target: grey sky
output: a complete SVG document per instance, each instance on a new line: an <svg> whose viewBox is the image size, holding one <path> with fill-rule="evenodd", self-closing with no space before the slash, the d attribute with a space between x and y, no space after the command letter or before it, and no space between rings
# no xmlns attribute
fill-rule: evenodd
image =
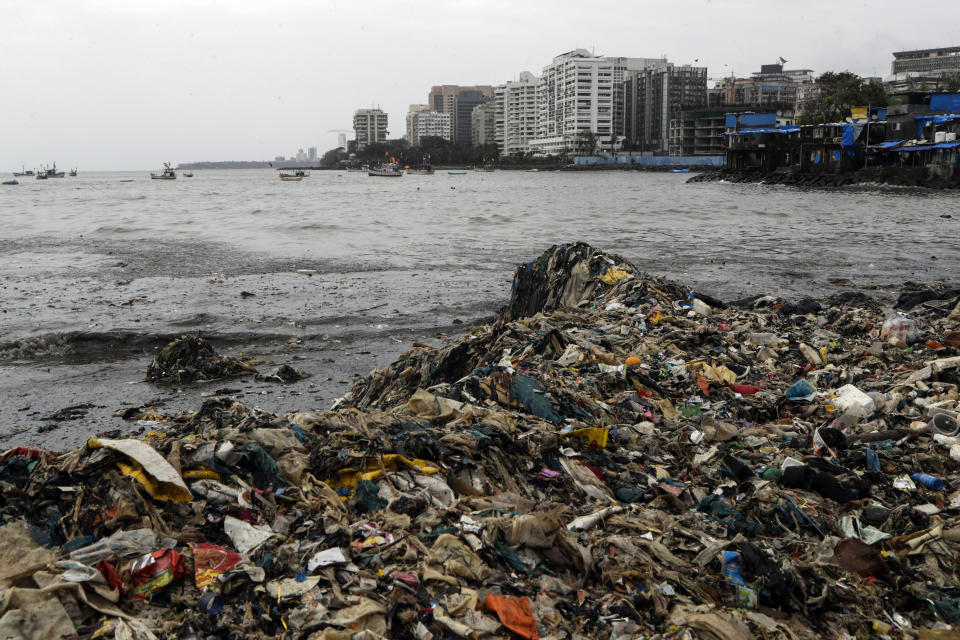
<svg viewBox="0 0 960 640"><path fill-rule="evenodd" d="M590 1L576 0L369 0L356 2L145 0L0 0L0 59L4 60L0 92L3 138L0 147L0 172L57 160L58 167L79 166L81 170L158 168L162 161L269 159L311 146L323 151L337 144L331 129L351 129L354 109L378 105L389 113L391 138L402 135L407 105L424 102L432 84L498 84L528 69L536 74L554 55L577 47L594 48L597 54L644 57L667 55L672 62L706 64L711 77L749 73L784 56L788 68L811 68L818 72L847 69L863 75L887 75L894 50L960 45L960 3L950 0L907 4L886 0L864 2L752 0Z"/></svg>

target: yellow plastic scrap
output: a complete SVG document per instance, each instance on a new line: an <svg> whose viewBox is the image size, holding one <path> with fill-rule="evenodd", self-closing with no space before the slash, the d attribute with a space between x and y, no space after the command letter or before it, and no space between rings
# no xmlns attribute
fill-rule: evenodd
<svg viewBox="0 0 960 640"><path fill-rule="evenodd" d="M629 275L629 274L626 270L615 267L610 267L600 278L601 281L609 285L613 285Z"/></svg>
<svg viewBox="0 0 960 640"><path fill-rule="evenodd" d="M605 448L607 444L609 434L609 430L605 428L589 427L591 428L584 428L558 434L564 437L573 437L578 439L593 447L600 448Z"/></svg>
<svg viewBox="0 0 960 640"><path fill-rule="evenodd" d="M333 482L332 486L336 489L346 488L353 489L359 480L375 481L383 476L385 471L397 471L403 468L412 469L424 474L432 475L440 472L442 470L428 461L420 459L410 459L398 454L385 454L382 458L372 456L365 459L363 468L370 471L362 471L354 467L343 468L337 472L338 476Z"/></svg>
<svg viewBox="0 0 960 640"><path fill-rule="evenodd" d="M129 458L128 462L118 462L117 466L123 474L133 478L142 484L154 499L162 501L189 502L193 499L189 489L175 469L155 450L147 444L138 440L128 439L119 440L90 438L86 444L91 448L107 448L118 452Z"/></svg>
<svg viewBox="0 0 960 640"><path fill-rule="evenodd" d="M735 383L737 376L733 371L723 365L712 366L703 360L695 360L685 364L684 367L689 371L700 373L705 377L716 383L731 385Z"/></svg>
<svg viewBox="0 0 960 640"><path fill-rule="evenodd" d="M182 478L190 480L208 479L219 480L220 478L220 474L201 465L197 468L185 471L182 474Z"/></svg>

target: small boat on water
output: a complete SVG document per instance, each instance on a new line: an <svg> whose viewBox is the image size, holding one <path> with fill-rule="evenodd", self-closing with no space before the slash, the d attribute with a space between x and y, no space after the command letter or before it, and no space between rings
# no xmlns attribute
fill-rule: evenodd
<svg viewBox="0 0 960 640"><path fill-rule="evenodd" d="M687 168L683 168L679 169L671 169L672 174L673 173L689 173L691 169Z"/></svg>
<svg viewBox="0 0 960 640"><path fill-rule="evenodd" d="M406 169L406 173L410 175L434 175L435 172L431 165L427 165L419 168L410 168Z"/></svg>
<svg viewBox="0 0 960 640"><path fill-rule="evenodd" d="M308 177L310 175L302 170L297 170L292 173L284 173L282 171L279 175L281 181L301 181L304 177Z"/></svg>
<svg viewBox="0 0 960 640"><path fill-rule="evenodd" d="M70 169L69 176L74 177L78 176L77 175L77 168Z"/></svg>
<svg viewBox="0 0 960 640"><path fill-rule="evenodd" d="M468 171L447 171L448 176L449 175L466 175Z"/></svg>
<svg viewBox="0 0 960 640"><path fill-rule="evenodd" d="M192 178L194 174L192 172L188 172L184 171L183 173L182 171L182 176L186 178Z"/></svg>
<svg viewBox="0 0 960 640"><path fill-rule="evenodd" d="M25 170L24 165L22 165L21 172L13 172L14 177L35 176L35 172L32 170Z"/></svg>
<svg viewBox="0 0 960 640"><path fill-rule="evenodd" d="M490 172L495 171L495 166L491 163L486 163L479 167L474 167L473 171L482 172Z"/></svg>
<svg viewBox="0 0 960 640"><path fill-rule="evenodd" d="M368 176L373 177L403 177L403 170L398 167L396 163L386 163L377 168L372 168L368 170Z"/></svg>
<svg viewBox="0 0 960 640"><path fill-rule="evenodd" d="M171 167L169 162L164 162L163 169L162 173L158 174L151 172L151 179L164 180L173 180L177 178L175 171Z"/></svg>
<svg viewBox="0 0 960 640"><path fill-rule="evenodd" d="M41 170L36 176L37 179L58 178L62 178L65 176L65 172L61 171L57 171L55 161L52 166Z"/></svg>
<svg viewBox="0 0 960 640"><path fill-rule="evenodd" d="M5 181L1 184L6 185L20 185L19 181L15 179Z"/></svg>

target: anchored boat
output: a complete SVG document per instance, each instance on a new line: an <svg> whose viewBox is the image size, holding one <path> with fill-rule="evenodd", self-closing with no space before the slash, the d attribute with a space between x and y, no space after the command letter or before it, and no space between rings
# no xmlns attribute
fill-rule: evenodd
<svg viewBox="0 0 960 640"><path fill-rule="evenodd" d="M163 170L161 174L151 173L151 179L164 180L173 180L177 178L175 171L171 167L169 162L164 162Z"/></svg>
<svg viewBox="0 0 960 640"><path fill-rule="evenodd" d="M403 171L394 163L382 164L379 168L371 168L368 172L368 176L375 177L403 177Z"/></svg>

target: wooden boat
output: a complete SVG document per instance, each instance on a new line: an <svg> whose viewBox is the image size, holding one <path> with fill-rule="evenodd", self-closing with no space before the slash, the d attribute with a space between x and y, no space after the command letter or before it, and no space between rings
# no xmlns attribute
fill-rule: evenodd
<svg viewBox="0 0 960 640"><path fill-rule="evenodd" d="M447 174L450 175L466 175L468 171L448 171Z"/></svg>
<svg viewBox="0 0 960 640"><path fill-rule="evenodd" d="M69 175L70 176L72 177L76 177L77 175L77 170L78 169L74 168L70 170Z"/></svg>
<svg viewBox="0 0 960 640"><path fill-rule="evenodd" d="M9 180L5 181L1 184L6 185L18 185L19 183L20 182L14 179Z"/></svg>
<svg viewBox="0 0 960 640"><path fill-rule="evenodd" d="M301 181L305 177L309 176L309 174L302 170L295 170L293 174L280 172L279 176L281 181Z"/></svg>
<svg viewBox="0 0 960 640"><path fill-rule="evenodd" d="M186 178L189 178L193 177L194 174L191 172L182 172L182 176Z"/></svg>
<svg viewBox="0 0 960 640"><path fill-rule="evenodd" d="M151 179L166 180L173 180L177 178L175 171L171 167L169 162L165 162L162 173L158 174L151 172Z"/></svg>
<svg viewBox="0 0 960 640"><path fill-rule="evenodd" d="M21 172L13 172L14 177L34 176L35 172L32 170L26 170L22 164Z"/></svg>

